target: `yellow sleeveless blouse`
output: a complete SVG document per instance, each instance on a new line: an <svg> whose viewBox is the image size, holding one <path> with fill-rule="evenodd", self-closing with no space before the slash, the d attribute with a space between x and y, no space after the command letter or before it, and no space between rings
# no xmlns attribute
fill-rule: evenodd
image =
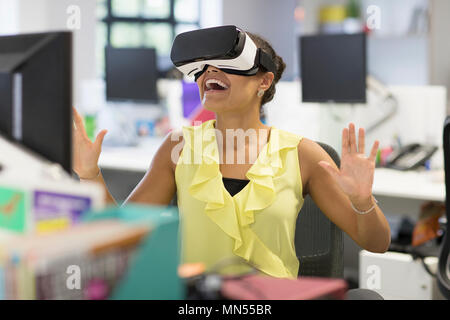
<svg viewBox="0 0 450 320"><path fill-rule="evenodd" d="M304 201L302 194L302 186L297 147L303 137L272 127L268 141L261 150L256 160L245 176L251 181L238 193L233 198L223 186L218 147L215 132L215 120L210 120L198 126L183 127L183 135L185 143L176 167L175 174L180 221L182 263L203 262L208 270L219 262L238 256L244 259L250 265L269 276L293 278L297 277L299 263L296 254L294 241L296 220Z"/></svg>

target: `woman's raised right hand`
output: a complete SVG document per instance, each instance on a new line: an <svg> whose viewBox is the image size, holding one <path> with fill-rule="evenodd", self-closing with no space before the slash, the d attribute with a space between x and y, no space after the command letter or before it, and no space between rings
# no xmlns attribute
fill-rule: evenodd
<svg viewBox="0 0 450 320"><path fill-rule="evenodd" d="M91 141L87 135L82 117L74 107L73 109L73 117L74 121L73 130L73 141L72 145L73 151L73 169L80 179L93 179L97 177L99 173L98 161L101 151L103 140L108 130L103 130L99 132L94 142Z"/></svg>

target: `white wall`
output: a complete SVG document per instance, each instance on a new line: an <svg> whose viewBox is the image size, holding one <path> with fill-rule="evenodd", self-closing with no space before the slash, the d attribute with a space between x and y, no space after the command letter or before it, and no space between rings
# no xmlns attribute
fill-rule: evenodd
<svg viewBox="0 0 450 320"><path fill-rule="evenodd" d="M432 84L437 85L442 85L446 86L448 94L448 104L450 108L450 40L449 36L450 30L450 0L431 0L431 7L432 11L431 18L431 37L430 41L431 51L431 70L430 75Z"/></svg>
<svg viewBox="0 0 450 320"><path fill-rule="evenodd" d="M372 92L368 91L367 104L359 104L352 106L344 104L334 105L301 102L301 86L299 82L279 82L277 86L277 92L273 101L266 105L266 112L269 125L304 136L310 139L327 143L340 152L341 146L341 131L349 122L353 122L359 127L367 128L375 123L374 121L382 118L388 110L388 106L380 104L381 99ZM446 88L437 86L393 86L388 88L398 100L399 106L397 113L389 120L385 122L372 132L366 135L366 145L372 145L375 140L379 140L382 148L394 144L397 135L403 144L416 142L421 143L429 143L442 146L442 135L446 109ZM434 157L435 167L442 167L442 154L438 154Z"/></svg>
<svg viewBox="0 0 450 320"><path fill-rule="evenodd" d="M421 86L430 84L430 73L429 57L430 53L429 46L429 36L376 36L372 35L367 38L368 73L383 82L390 85L410 85Z"/></svg>
<svg viewBox="0 0 450 320"><path fill-rule="evenodd" d="M379 7L381 16L380 29L374 30L374 34L381 36L402 36L408 33L415 8L425 8L429 5L429 0L394 0L396 1L388 0L362 0L362 7L364 12L369 5L375 5Z"/></svg>
<svg viewBox="0 0 450 320"><path fill-rule="evenodd" d="M284 74L283 79L288 80L293 79L295 72L295 47L297 44L297 40L295 36L295 27L294 12L296 5L296 0L284 0L280 1L268 0L223 0L223 24L232 24L259 35L267 39L271 43L275 50L284 60L287 66Z"/></svg>
<svg viewBox="0 0 450 320"><path fill-rule="evenodd" d="M17 33L19 28L18 25L18 18L17 20L18 12L18 1L14 0L0 0L0 35L12 34Z"/></svg>
<svg viewBox="0 0 450 320"><path fill-rule="evenodd" d="M200 27L205 28L218 26L223 24L223 2L227 0L201 0L200 3L201 7L200 18Z"/></svg>
<svg viewBox="0 0 450 320"><path fill-rule="evenodd" d="M74 56L73 72L75 85L74 90L74 103L78 105L80 98L80 88L82 81L92 79L96 77L95 59L96 23L96 1L90 0L46 0L48 4L47 9L47 27L51 30L60 30L67 29L67 21L69 17L67 10L69 6L74 5L79 6L81 15L80 25L80 29L73 31L73 44L74 48L73 52Z"/></svg>

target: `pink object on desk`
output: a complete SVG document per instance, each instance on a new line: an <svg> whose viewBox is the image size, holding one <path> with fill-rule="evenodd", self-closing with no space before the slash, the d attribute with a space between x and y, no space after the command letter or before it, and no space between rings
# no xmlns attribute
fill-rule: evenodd
<svg viewBox="0 0 450 320"><path fill-rule="evenodd" d="M104 280L100 279L93 279L91 280L90 280L86 288L85 289L85 295L88 300L103 300L107 299L108 295L108 286L106 282Z"/></svg>
<svg viewBox="0 0 450 320"><path fill-rule="evenodd" d="M229 279L225 280L221 290L222 295L226 298L236 300L301 300L324 299L345 299L347 289L347 285L345 281L341 279L318 278L302 277L295 279L282 279L258 275L250 275L237 279Z"/></svg>

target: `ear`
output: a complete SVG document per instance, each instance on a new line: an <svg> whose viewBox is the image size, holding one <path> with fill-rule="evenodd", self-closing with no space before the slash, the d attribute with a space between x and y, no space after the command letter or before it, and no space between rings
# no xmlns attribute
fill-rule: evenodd
<svg viewBox="0 0 450 320"><path fill-rule="evenodd" d="M260 81L259 89L261 89L265 91L268 89L269 89L273 82L274 78L274 74L271 72L266 72L262 74Z"/></svg>

